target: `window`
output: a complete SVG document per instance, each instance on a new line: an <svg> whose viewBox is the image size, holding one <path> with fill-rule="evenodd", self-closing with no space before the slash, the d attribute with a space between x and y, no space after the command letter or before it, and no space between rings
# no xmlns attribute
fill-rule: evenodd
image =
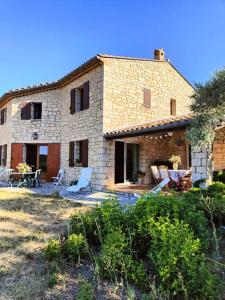
<svg viewBox="0 0 225 300"><path fill-rule="evenodd" d="M1 110L0 115L0 120L1 118L0 123L1 125L5 124L7 120L7 108L5 108Z"/></svg>
<svg viewBox="0 0 225 300"><path fill-rule="evenodd" d="M73 114L80 111L85 110L89 108L89 81L87 81L81 86L77 88L71 90L70 97L70 113Z"/></svg>
<svg viewBox="0 0 225 300"><path fill-rule="evenodd" d="M176 100L174 99L170 99L170 115L176 116Z"/></svg>
<svg viewBox="0 0 225 300"><path fill-rule="evenodd" d="M6 166L7 160L7 145L2 145L4 146L0 146L0 165L2 166Z"/></svg>
<svg viewBox="0 0 225 300"><path fill-rule="evenodd" d="M38 103L26 102L24 103L22 103L21 114L21 120L42 119L42 103Z"/></svg>
<svg viewBox="0 0 225 300"><path fill-rule="evenodd" d="M33 119L41 119L42 117L42 103L32 103L33 105L32 104L33 108Z"/></svg>
<svg viewBox="0 0 225 300"><path fill-rule="evenodd" d="M88 140L80 140L82 141L70 142L69 145L69 166L71 167L78 166L87 167L88 165Z"/></svg>
<svg viewBox="0 0 225 300"><path fill-rule="evenodd" d="M143 91L143 103L145 107L151 108L151 90L144 88Z"/></svg>

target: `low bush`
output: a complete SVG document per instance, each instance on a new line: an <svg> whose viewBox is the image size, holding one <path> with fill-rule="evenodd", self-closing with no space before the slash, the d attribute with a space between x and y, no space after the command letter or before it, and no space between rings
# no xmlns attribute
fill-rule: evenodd
<svg viewBox="0 0 225 300"><path fill-rule="evenodd" d="M166 293L169 297L169 299L175 297L187 299L216 299L217 293L217 281L214 275L210 272L206 262L205 257L202 253L200 240L195 238L192 231L189 226L182 221L176 219L172 221L167 217L160 217L156 222L154 218L150 219L149 229L151 233L152 239L150 250L148 255L152 262L159 277L160 287L161 291Z"/></svg>
<svg viewBox="0 0 225 300"><path fill-rule="evenodd" d="M144 267L142 263L135 261L132 257L130 253L129 244L125 234L118 230L108 234L105 239L102 245L101 250L99 254L96 258L96 265L97 271L100 276L117 282L122 279L125 279L126 283L131 282L135 283L137 286L142 287L146 286L146 272Z"/></svg>
<svg viewBox="0 0 225 300"><path fill-rule="evenodd" d="M81 234L71 234L66 241L64 246L66 255L69 260L76 263L80 263L81 256L82 257L84 257L87 252L87 244L85 239L83 235Z"/></svg>
<svg viewBox="0 0 225 300"><path fill-rule="evenodd" d="M57 259L60 258L61 252L61 246L59 240L55 239L50 239L52 240L49 240L47 245L45 247L43 251L44 251L44 256L45 254L46 259L51 260Z"/></svg>
<svg viewBox="0 0 225 300"><path fill-rule="evenodd" d="M87 282L84 282L80 284L80 288L75 298L77 300L93 300L95 299L93 289L91 284Z"/></svg>

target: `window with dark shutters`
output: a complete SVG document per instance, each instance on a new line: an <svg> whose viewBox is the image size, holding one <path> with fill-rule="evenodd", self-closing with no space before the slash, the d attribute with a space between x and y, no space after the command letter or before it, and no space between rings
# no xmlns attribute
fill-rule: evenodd
<svg viewBox="0 0 225 300"><path fill-rule="evenodd" d="M76 89L72 89L70 92L70 113L73 114L75 113L75 108L76 94Z"/></svg>
<svg viewBox="0 0 225 300"><path fill-rule="evenodd" d="M151 90L144 88L143 91L143 102L144 106L151 108Z"/></svg>
<svg viewBox="0 0 225 300"><path fill-rule="evenodd" d="M69 145L69 167L74 167L74 142L70 142Z"/></svg>
<svg viewBox="0 0 225 300"><path fill-rule="evenodd" d="M81 86L75 89L72 89L70 93L70 113L73 114L76 112L82 111L88 109L89 107L89 81L87 81Z"/></svg>
<svg viewBox="0 0 225 300"><path fill-rule="evenodd" d="M32 103L33 109L33 119L41 119L42 117L42 103L40 103L34 102L36 103Z"/></svg>
<svg viewBox="0 0 225 300"><path fill-rule="evenodd" d="M83 88L83 110L88 109L89 107L89 81L88 81L84 83Z"/></svg>
<svg viewBox="0 0 225 300"><path fill-rule="evenodd" d="M69 166L72 167L76 166L83 167L87 167L88 165L88 140L79 140L81 141L71 142L69 144Z"/></svg>
<svg viewBox="0 0 225 300"><path fill-rule="evenodd" d="M0 115L1 119L1 125L5 124L4 123L4 110L1 110L1 117Z"/></svg>
<svg viewBox="0 0 225 300"><path fill-rule="evenodd" d="M24 104L23 105L21 109L21 120L30 120L31 118L31 102Z"/></svg>

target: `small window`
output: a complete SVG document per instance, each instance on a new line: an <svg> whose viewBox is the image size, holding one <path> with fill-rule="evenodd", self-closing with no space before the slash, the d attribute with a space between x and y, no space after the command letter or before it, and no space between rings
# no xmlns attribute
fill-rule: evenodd
<svg viewBox="0 0 225 300"><path fill-rule="evenodd" d="M69 166L71 167L76 166L87 167L88 165L88 140L80 140L82 141L70 142L69 145Z"/></svg>
<svg viewBox="0 0 225 300"><path fill-rule="evenodd" d="M7 160L7 143L6 145L0 146L0 165L2 166L6 166Z"/></svg>
<svg viewBox="0 0 225 300"><path fill-rule="evenodd" d="M5 108L1 110L0 115L0 120L1 118L0 123L1 125L5 124L7 120L7 108Z"/></svg>
<svg viewBox="0 0 225 300"><path fill-rule="evenodd" d="M35 103L30 102L26 103L27 102L23 103L22 102L21 115L21 120L41 119L42 117L42 103L33 102Z"/></svg>
<svg viewBox="0 0 225 300"><path fill-rule="evenodd" d="M151 90L147 89L144 88L143 91L143 103L145 107L151 108Z"/></svg>
<svg viewBox="0 0 225 300"><path fill-rule="evenodd" d="M170 99L170 115L175 116L176 116L176 100L174 99Z"/></svg>
<svg viewBox="0 0 225 300"><path fill-rule="evenodd" d="M80 111L85 110L89 108L89 81L87 81L81 86L77 88L71 90L70 97L71 97L70 102L70 113L73 114Z"/></svg>
<svg viewBox="0 0 225 300"><path fill-rule="evenodd" d="M41 119L42 117L42 103L33 103L33 119Z"/></svg>

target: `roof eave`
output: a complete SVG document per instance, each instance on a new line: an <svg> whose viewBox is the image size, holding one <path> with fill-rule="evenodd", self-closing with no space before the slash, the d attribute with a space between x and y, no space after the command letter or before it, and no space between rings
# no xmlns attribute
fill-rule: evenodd
<svg viewBox="0 0 225 300"><path fill-rule="evenodd" d="M135 130L122 132L109 134L104 134L104 136L107 140L120 138L129 137L133 137L138 136L147 135L151 133L154 133L166 130L178 129L185 128L190 125L192 120L191 119L180 122L176 122L169 124L161 125L148 128L144 128Z"/></svg>

